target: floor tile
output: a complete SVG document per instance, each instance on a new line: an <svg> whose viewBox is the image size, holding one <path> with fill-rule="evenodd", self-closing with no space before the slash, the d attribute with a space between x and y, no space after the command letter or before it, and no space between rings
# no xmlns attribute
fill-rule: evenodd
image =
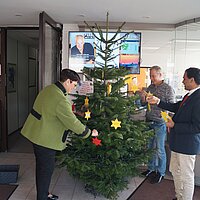
<svg viewBox="0 0 200 200"><path fill-rule="evenodd" d="M10 200L36 200L35 175L35 159L33 154L27 153L11 153L0 153L0 162L4 164L19 164L20 166L19 174L17 184L19 184L18 188L15 191L9 199ZM79 180L69 175L66 169L57 167L54 171L50 187L50 192L51 192L59 196L59 200L108 200L102 196L95 196L91 193L87 193L84 188L84 184ZM124 200L128 198L137 187L144 179L144 177L134 177L129 180L128 188L124 190L119 192L119 196L117 200Z"/></svg>

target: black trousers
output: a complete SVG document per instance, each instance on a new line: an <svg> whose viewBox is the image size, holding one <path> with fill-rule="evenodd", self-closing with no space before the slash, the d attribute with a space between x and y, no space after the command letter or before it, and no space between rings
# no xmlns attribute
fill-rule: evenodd
<svg viewBox="0 0 200 200"><path fill-rule="evenodd" d="M54 150L44 147L34 144L33 143L33 147L36 160L36 184L37 196L37 200L47 200L48 193L52 175L55 167L55 160L56 150Z"/></svg>

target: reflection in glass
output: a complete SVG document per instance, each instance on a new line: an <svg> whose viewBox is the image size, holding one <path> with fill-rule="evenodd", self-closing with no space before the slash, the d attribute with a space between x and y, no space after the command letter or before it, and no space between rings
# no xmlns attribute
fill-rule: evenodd
<svg viewBox="0 0 200 200"><path fill-rule="evenodd" d="M56 81L57 79L57 68L59 65L58 52L59 54L58 43L59 43L58 38L57 31L48 24L45 24L45 62L45 86L46 86Z"/></svg>

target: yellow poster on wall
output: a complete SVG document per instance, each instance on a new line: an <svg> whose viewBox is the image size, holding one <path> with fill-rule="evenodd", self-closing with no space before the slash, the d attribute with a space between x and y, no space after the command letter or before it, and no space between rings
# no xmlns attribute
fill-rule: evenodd
<svg viewBox="0 0 200 200"><path fill-rule="evenodd" d="M141 67L143 68L140 68L140 74L131 74L126 76L127 79L127 77L131 78L127 80L128 87L128 91L130 92L134 92L134 93L138 90L142 90L140 89L145 88L149 85L148 81L149 77L149 68L145 67Z"/></svg>

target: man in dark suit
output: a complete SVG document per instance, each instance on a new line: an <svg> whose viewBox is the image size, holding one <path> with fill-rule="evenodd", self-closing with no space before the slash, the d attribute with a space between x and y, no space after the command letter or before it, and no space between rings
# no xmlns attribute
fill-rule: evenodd
<svg viewBox="0 0 200 200"><path fill-rule="evenodd" d="M200 68L188 68L185 72L183 78L183 82L185 89L189 91L185 96L182 101L175 103L167 103L162 101L158 98L154 96L148 97L147 101L152 104L156 104L160 107L175 113L172 120L168 120L166 124L170 129L169 146L170 144L171 153L170 170L172 173L174 181L176 195L175 199L180 200L192 200L194 191L194 171L196 155L200 153L200 89Z"/></svg>

